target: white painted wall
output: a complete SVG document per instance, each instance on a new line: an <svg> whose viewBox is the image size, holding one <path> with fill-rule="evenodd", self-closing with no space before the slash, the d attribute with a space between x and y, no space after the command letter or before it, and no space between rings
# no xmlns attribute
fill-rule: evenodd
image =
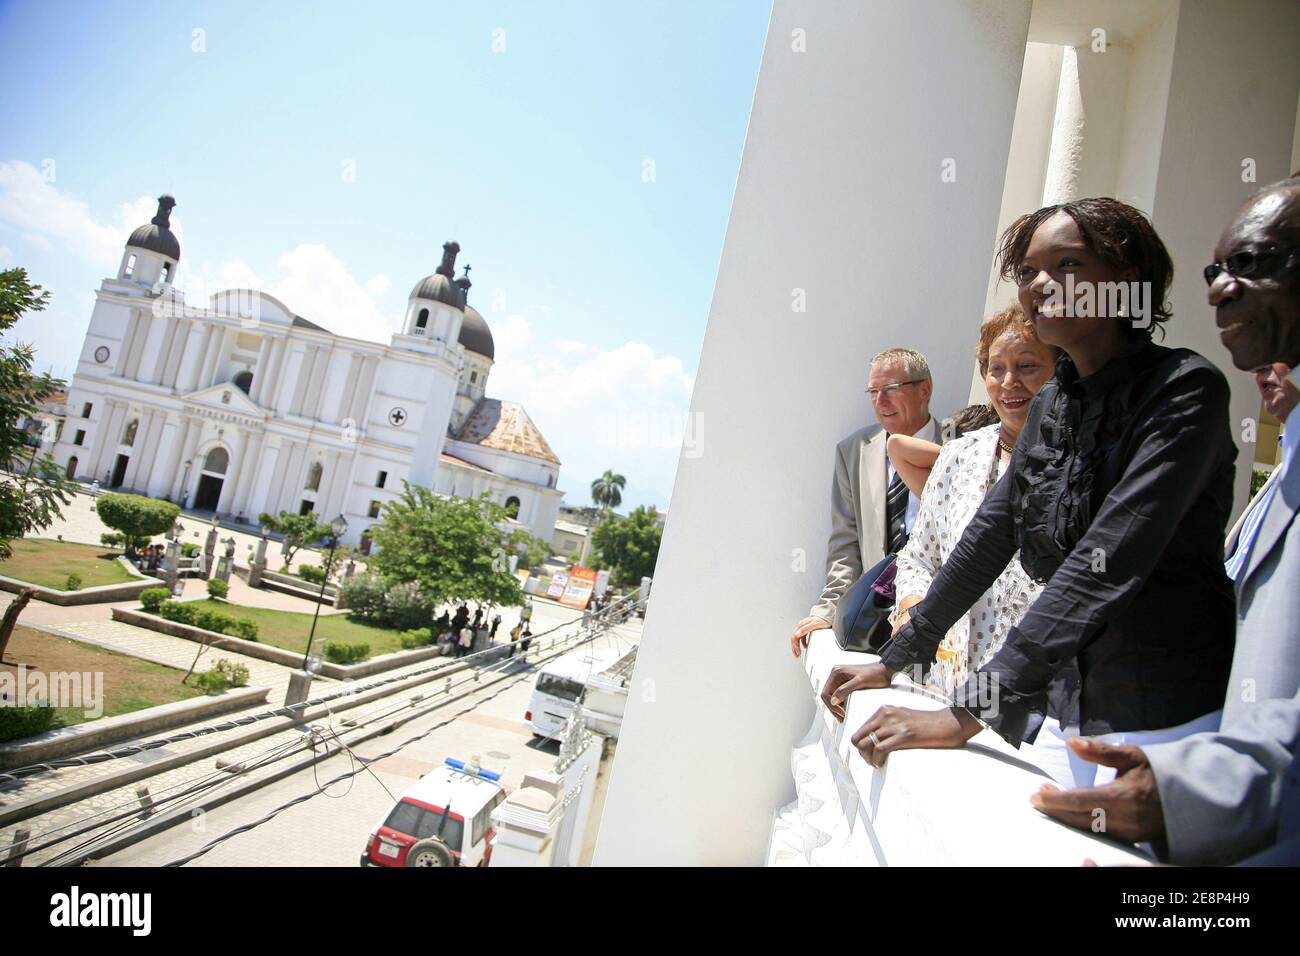
<svg viewBox="0 0 1300 956"><path fill-rule="evenodd" d="M790 798L788 752L812 716L802 672L790 656L787 637L822 585L834 444L871 418L864 389L869 357L889 345L917 346L932 359L938 413L964 406L970 380L970 353L964 339L985 296L1029 18L1029 3L914 2L901 9L885 0L837 4L775 2L692 403L692 414L708 420L698 457L682 459L595 859L598 864L756 864L762 862L774 809ZM956 160L957 182L940 181L944 159ZM806 291L807 312L791 311L795 289ZM791 50L795 30L804 30L806 53ZM671 806L671 826L646 826Z"/></svg>

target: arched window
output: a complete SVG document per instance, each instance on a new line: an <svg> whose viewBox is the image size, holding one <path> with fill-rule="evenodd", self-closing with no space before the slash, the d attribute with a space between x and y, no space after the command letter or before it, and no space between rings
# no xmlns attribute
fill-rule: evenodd
<svg viewBox="0 0 1300 956"><path fill-rule="evenodd" d="M133 447L138 429L139 422L138 418L132 420L127 426L123 438L123 444Z"/></svg>
<svg viewBox="0 0 1300 956"><path fill-rule="evenodd" d="M322 475L322 466L320 462L313 462L309 469L305 485L305 490L314 491L318 491Z"/></svg>
<svg viewBox="0 0 1300 956"><path fill-rule="evenodd" d="M237 374L232 381L235 386L242 390L245 394L249 394L253 378L253 372L246 370Z"/></svg>
<svg viewBox="0 0 1300 956"><path fill-rule="evenodd" d="M225 475L229 462L229 453L224 447L218 446L209 451L204 459L203 471Z"/></svg>
<svg viewBox="0 0 1300 956"><path fill-rule="evenodd" d="M429 316L429 308L422 308L418 314L417 318L416 327L422 329L426 328Z"/></svg>
<svg viewBox="0 0 1300 956"><path fill-rule="evenodd" d="M164 263L161 273L159 281L164 284L168 282L170 276L171 268L170 263Z"/></svg>
<svg viewBox="0 0 1300 956"><path fill-rule="evenodd" d="M78 456L71 456L68 461L65 474L67 479L74 479L79 461Z"/></svg>
<svg viewBox="0 0 1300 956"><path fill-rule="evenodd" d="M511 518L517 518L520 508L521 503L519 497L511 496L506 500L505 505L507 512Z"/></svg>
<svg viewBox="0 0 1300 956"><path fill-rule="evenodd" d="M130 277L133 275L137 261L137 257L134 253L128 256L128 257L124 273L126 277Z"/></svg>

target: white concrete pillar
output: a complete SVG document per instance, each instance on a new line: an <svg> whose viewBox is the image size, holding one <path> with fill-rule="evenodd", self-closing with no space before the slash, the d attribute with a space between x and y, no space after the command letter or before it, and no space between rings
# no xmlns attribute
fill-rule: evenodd
<svg viewBox="0 0 1300 956"><path fill-rule="evenodd" d="M256 512L250 515L248 511L248 502L254 490L263 449L264 437L263 432L252 432L249 436L248 446L240 468L236 490L231 499L231 513L237 516L243 514L246 519L256 521Z"/></svg>
<svg viewBox="0 0 1300 956"><path fill-rule="evenodd" d="M205 358L204 346L208 336L208 327L200 320L196 319L191 321L186 335L185 350L178 373L176 390L181 394L188 394L196 389L199 372Z"/></svg>
<svg viewBox="0 0 1300 956"><path fill-rule="evenodd" d="M213 384L219 362L224 351L226 330L223 326L212 324L209 330L209 334L204 351L204 361L196 388L203 389L209 387Z"/></svg>
<svg viewBox="0 0 1300 956"><path fill-rule="evenodd" d="M493 813L492 818L496 825L496 834L491 862L491 867L548 867L554 865L555 835L563 816L563 781L553 773L531 773L525 775L522 786L511 793Z"/></svg>
<svg viewBox="0 0 1300 956"><path fill-rule="evenodd" d="M90 477L103 480L105 472L111 473L115 464L124 428L130 408L126 402L114 402L111 416L107 420L105 428L104 443L101 448L101 452L97 472Z"/></svg>
<svg viewBox="0 0 1300 956"><path fill-rule="evenodd" d="M172 489L172 499L179 504L194 482L200 466L193 461L203 429L203 421L185 416L186 433L182 443L182 450L178 460L176 476ZM186 462L190 463L187 469Z"/></svg>
<svg viewBox="0 0 1300 956"><path fill-rule="evenodd" d="M1244 420L1258 421L1261 402L1251 374L1234 369L1228 351L1220 343L1200 269L1211 261L1217 239L1241 203L1259 187L1290 175L1300 80L1300 7L1290 0L1255 0L1234 4L1229 12L1211 0L1183 0L1179 11L1152 212L1152 218L1176 265L1171 300L1174 317L1164 344L1192 348L1221 366L1232 386L1231 421L1239 442L1235 512L1246 506L1255 445L1241 441Z"/></svg>
<svg viewBox="0 0 1300 956"><path fill-rule="evenodd" d="M179 458L183 444L185 425L177 415L169 414L166 418L159 443L154 468L148 483L147 494L156 498L169 497L178 469Z"/></svg>
<svg viewBox="0 0 1300 956"><path fill-rule="evenodd" d="M268 435L264 440L263 449L246 513L252 519L263 512L270 511L274 505L273 494L273 482L280 452L279 438Z"/></svg>
<svg viewBox="0 0 1300 956"><path fill-rule="evenodd" d="M147 409L147 424L142 423L141 434L137 439L135 453L139 458L134 477L131 482L131 486L139 489L141 493L146 493L151 483L151 477L156 466L158 447L166 420L165 409Z"/></svg>
<svg viewBox="0 0 1300 956"><path fill-rule="evenodd" d="M275 340L269 336L263 336L259 348L258 355L253 368L253 378L249 394L250 401L257 402L263 386L263 382Z"/></svg>
<svg viewBox="0 0 1300 956"><path fill-rule="evenodd" d="M115 400L105 397L99 399L100 405L98 420L91 442L91 447L83 465L84 473L91 480L101 477L101 464L109 439L110 430L118 404Z"/></svg>
<svg viewBox="0 0 1300 956"><path fill-rule="evenodd" d="M237 427L236 432L236 437L231 443L231 453L225 478L217 506L216 511L220 513L232 514L231 504L238 489L238 482L240 473L243 466L243 459L248 445L249 433L244 427Z"/></svg>
<svg viewBox="0 0 1300 956"><path fill-rule="evenodd" d="M971 331L985 298L1030 12L1029 2L979 3L968 0L807 4L775 0L690 412L704 424L692 456L680 459L672 505L596 852L596 864L761 864L776 809L792 797L788 751L810 722L812 704L787 639L822 587L835 443L872 419L864 390L870 356L889 346L911 346L927 353L935 380L934 412L940 416L966 404L973 336L953 336L954 317L970 316ZM649 826L669 808L670 826Z"/></svg>

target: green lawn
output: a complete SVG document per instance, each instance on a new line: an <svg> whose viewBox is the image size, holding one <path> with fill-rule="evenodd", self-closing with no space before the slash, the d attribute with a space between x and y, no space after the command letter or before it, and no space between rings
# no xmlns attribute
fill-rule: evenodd
<svg viewBox="0 0 1300 956"><path fill-rule="evenodd" d="M82 588L113 584L129 583L139 580L114 560L122 553L102 546L33 538L27 538L12 542L12 557L0 562L0 575L28 582L54 590L66 590L68 576L75 573L80 576Z"/></svg>
<svg viewBox="0 0 1300 956"><path fill-rule="evenodd" d="M4 683L14 682L15 691L19 674L17 664L25 665L24 676L32 673L98 675L82 681L83 695L80 707L56 707L54 726L69 726L97 718L86 712L102 705L102 717L115 716L162 704L202 696L201 690L181 683L182 671L18 625L5 652L5 661L0 668L10 675ZM92 689L97 681L103 697L96 702ZM0 740L8 736L0 731Z"/></svg>
<svg viewBox="0 0 1300 956"><path fill-rule="evenodd" d="M312 620L311 614L250 607L222 601L208 599L192 602L197 608L217 610L235 617L253 620L259 626L258 642L301 653L305 651ZM312 650L323 653L325 642L368 643L372 657L402 649L397 631L355 621L345 614L335 615L322 614L318 620Z"/></svg>

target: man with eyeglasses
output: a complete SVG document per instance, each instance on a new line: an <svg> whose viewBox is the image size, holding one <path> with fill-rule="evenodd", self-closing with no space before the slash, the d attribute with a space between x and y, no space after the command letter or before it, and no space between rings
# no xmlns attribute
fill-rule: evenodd
<svg viewBox="0 0 1300 956"><path fill-rule="evenodd" d="M1049 816L1080 827L1090 827L1102 814L1108 834L1126 841L1154 843L1175 864L1215 864L1243 862L1256 865L1300 865L1300 575L1300 464L1296 461L1300 427L1284 433L1282 458L1274 488L1259 520L1241 530L1242 565L1236 577L1237 618L1236 645L1220 729L1141 748L1074 739L1069 744L1081 758L1120 770L1115 781L1101 788L1039 791L1030 801ZM1300 360L1300 176L1294 176L1259 191L1240 209L1219 240L1214 262L1204 270L1221 340L1239 369L1257 371L1278 362L1288 366L1292 386Z"/></svg>
<svg viewBox="0 0 1300 956"><path fill-rule="evenodd" d="M820 598L806 617L797 624L791 636L792 653L798 658L812 631L833 626L838 601L861 575L888 554L900 551L916 520L920 499L909 491L886 456L886 442L890 434L910 435L940 443L939 427L928 411L933 386L927 360L916 350L897 348L884 351L871 360L867 391L878 423L854 432L837 444L831 497L832 529L828 543L826 579Z"/></svg>

